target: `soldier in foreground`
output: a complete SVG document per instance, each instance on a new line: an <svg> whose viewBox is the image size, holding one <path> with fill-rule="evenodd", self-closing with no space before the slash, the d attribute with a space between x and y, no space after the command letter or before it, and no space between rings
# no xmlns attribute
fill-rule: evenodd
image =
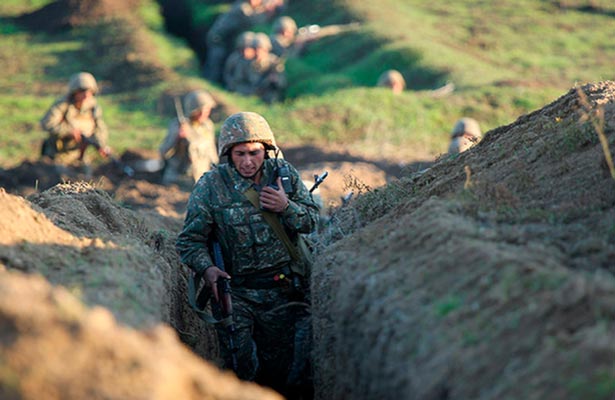
<svg viewBox="0 0 615 400"><path fill-rule="evenodd" d="M110 150L107 146L108 130L102 118L102 110L98 104L95 96L98 92L98 85L93 75L86 72L81 72L70 76L67 94L55 101L40 122L42 128L49 133L49 137L42 144L41 156L55 160L58 154L62 154L62 162L82 161L88 146L94 147L102 157L106 157L110 154Z"/></svg>
<svg viewBox="0 0 615 400"><path fill-rule="evenodd" d="M195 183L202 174L210 170L212 164L216 164L218 160L216 149L214 125L210 118L211 111L216 106L216 102L210 94L204 91L194 91L187 94L184 99L184 108L188 115L185 119L180 105L176 103L178 117L170 123L167 134L159 148L160 155L165 162L162 179L164 185L176 182L183 174L190 172Z"/></svg>
<svg viewBox="0 0 615 400"><path fill-rule="evenodd" d="M382 87L389 87L394 94L398 94L402 93L406 86L405 80L403 76L399 71L391 69L386 71L380 75L379 80L378 78L377 86Z"/></svg>
<svg viewBox="0 0 615 400"><path fill-rule="evenodd" d="M465 151L480 141L482 137L482 134L478 123L475 119L466 117L458 120L455 124L451 134L451 142L448 149L449 154L457 154Z"/></svg>
<svg viewBox="0 0 615 400"><path fill-rule="evenodd" d="M309 334L309 298L306 265L301 257L292 254L292 248L296 249L299 234L313 232L319 217L319 211L295 168L285 160L274 157L278 150L273 133L265 119L257 113L241 112L228 117L221 129L218 147L220 157L228 156L229 161L206 173L196 184L189 199L184 225L176 244L182 261L196 273L204 275L217 301L221 295L216 287L219 280L230 279L235 329L233 341L226 329L218 325L218 338L226 368L233 368L238 377L271 387L290 397L293 389L309 376L307 358L310 350L304 347ZM208 248L208 243L218 241L226 267L225 271L215 264Z"/></svg>

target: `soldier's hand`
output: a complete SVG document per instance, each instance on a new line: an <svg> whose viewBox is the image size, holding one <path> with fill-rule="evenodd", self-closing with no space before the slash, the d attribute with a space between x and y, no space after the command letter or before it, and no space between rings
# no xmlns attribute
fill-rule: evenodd
<svg viewBox="0 0 615 400"><path fill-rule="evenodd" d="M75 129L72 130L72 136L76 143L81 143L82 139L82 135L81 131L75 128Z"/></svg>
<svg viewBox="0 0 615 400"><path fill-rule="evenodd" d="M217 280L221 278L231 279L230 275L224 271L220 270L217 266L211 266L205 270L205 277L211 288L215 299L217 301L219 300L218 293L217 284Z"/></svg>
<svg viewBox="0 0 615 400"><path fill-rule="evenodd" d="M110 147L106 146L101 146L98 151L101 156L105 158L109 156L111 154L111 150Z"/></svg>
<svg viewBox="0 0 615 400"><path fill-rule="evenodd" d="M183 123L184 124L180 124L178 132L178 138L180 139L184 139L187 137L188 133L188 131L187 124Z"/></svg>
<svg viewBox="0 0 615 400"><path fill-rule="evenodd" d="M286 210L289 203L288 198L282 186L281 178L279 176L276 181L278 188L277 190L269 186L263 188L260 193L260 201L261 207L270 211L280 213Z"/></svg>

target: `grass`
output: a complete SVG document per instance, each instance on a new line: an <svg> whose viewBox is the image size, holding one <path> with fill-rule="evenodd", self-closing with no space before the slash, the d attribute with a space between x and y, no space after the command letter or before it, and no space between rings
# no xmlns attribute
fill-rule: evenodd
<svg viewBox="0 0 615 400"><path fill-rule="evenodd" d="M246 98L225 92L199 78L199 62L183 40L167 34L157 4L150 0L142 3L139 15L144 22L144 33L152 45L151 57L174 72L180 81L162 81L152 86L121 92L103 92L100 98L110 130L111 145L117 152L136 147L156 149L171 115L160 110L160 99L166 92L190 85L203 87L240 109L260 112L268 119L281 144L311 142L343 144L350 150L372 157L385 157L402 162L435 157L447 150L451 126L461 115L476 118L484 131L512 122L519 116L539 108L558 97L578 82L612 78L612 62L615 54L609 29L594 29L612 22L609 2L593 1L594 5L605 12L588 12L578 9L584 4L569 2L566 8L558 8L553 3L525 0L520 2L506 1L481 7L468 0L451 4L427 3L416 0L384 0L380 3L314 0L290 2L287 11L301 25L316 23L324 25L362 20L362 31L325 38L309 45L303 57L286 62L289 81L288 100L270 107L254 98ZM88 44L93 34L86 29L50 34L29 32L11 22L10 17L39 8L50 2L7 0L0 7L0 66L4 72L0 78L0 129L6 133L0 136L0 165L9 166L36 155L31 148L45 135L38 127L38 121L51 102L63 93L68 76L78 70L91 70L104 81L111 70L96 64ZM399 69L407 79L409 90L398 96L374 86L379 74L389 68ZM228 9L228 4L209 5L201 0L190 0L192 25L202 27L211 23L219 13ZM433 98L429 91L448 82L453 81L457 89L446 98Z"/></svg>

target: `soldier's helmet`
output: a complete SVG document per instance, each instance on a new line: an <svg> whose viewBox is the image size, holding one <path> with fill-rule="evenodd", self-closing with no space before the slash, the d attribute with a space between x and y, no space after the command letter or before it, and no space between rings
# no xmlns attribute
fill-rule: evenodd
<svg viewBox="0 0 615 400"><path fill-rule="evenodd" d="M245 31L239 35L236 41L236 49L241 50L248 47L252 47L254 42L255 34L254 32L250 31Z"/></svg>
<svg viewBox="0 0 615 400"><path fill-rule="evenodd" d="M297 25L294 19L288 16L282 16L275 20L272 27L273 32L277 34L282 32L285 30L292 30L293 34L297 32Z"/></svg>
<svg viewBox="0 0 615 400"><path fill-rule="evenodd" d="M377 82L377 86L382 87L392 87L396 83L402 84L402 88L405 88L406 84L405 80L400 72L396 70L391 69L386 71L381 74Z"/></svg>
<svg viewBox="0 0 615 400"><path fill-rule="evenodd" d="M236 144L252 142L259 142L264 144L267 150L277 150L277 146L275 140L274 135L267 121L259 114L252 112L239 112L228 117L223 124L221 128L218 140L218 152L220 157L227 155L231 148Z"/></svg>
<svg viewBox="0 0 615 400"><path fill-rule="evenodd" d="M78 91L83 90L91 90L94 94L98 94L98 86L96 80L93 75L87 72L81 72L75 74L70 77L68 85L68 89L69 95L71 95Z"/></svg>
<svg viewBox="0 0 615 400"><path fill-rule="evenodd" d="M477 139L482 139L482 134L478 122L472 118L465 117L458 120L455 124L451 133L452 138L458 137L467 134L472 136Z"/></svg>
<svg viewBox="0 0 615 400"><path fill-rule="evenodd" d="M200 90L195 90L187 94L184 99L184 108L185 112L189 115L205 106L215 107L217 103L214 99L208 92Z"/></svg>
<svg viewBox="0 0 615 400"><path fill-rule="evenodd" d="M256 49L259 48L267 49L269 52L272 48L272 44L270 39L268 35L264 33L260 32L254 35L253 47Z"/></svg>

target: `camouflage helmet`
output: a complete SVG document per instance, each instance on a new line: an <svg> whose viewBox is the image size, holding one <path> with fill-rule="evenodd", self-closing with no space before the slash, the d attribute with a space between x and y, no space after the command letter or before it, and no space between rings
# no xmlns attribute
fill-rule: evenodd
<svg viewBox="0 0 615 400"><path fill-rule="evenodd" d="M255 34L254 32L250 31L246 31L242 33L241 33L238 37L235 44L237 49L241 50L245 48L252 47L254 42Z"/></svg>
<svg viewBox="0 0 615 400"><path fill-rule="evenodd" d="M469 134L477 139L481 139L482 135L478 122L472 118L465 117L458 120L455 124L453 129L451 133L451 137L453 138L461 136L465 134Z"/></svg>
<svg viewBox="0 0 615 400"><path fill-rule="evenodd" d="M272 48L272 44L270 39L267 34L260 32L261 33L256 33L254 36L253 46L255 49L258 48L264 48L268 50L269 52Z"/></svg>
<svg viewBox="0 0 615 400"><path fill-rule="evenodd" d="M70 95L71 95L78 91L83 90L91 90L94 94L98 94L98 86L96 81L93 75L87 72L81 72L75 74L70 77L68 85L68 91Z"/></svg>
<svg viewBox="0 0 615 400"><path fill-rule="evenodd" d="M209 106L212 108L216 106L216 102L210 94L205 91L199 90L194 91L190 92L185 96L183 104L185 112L189 115L205 106Z"/></svg>
<svg viewBox="0 0 615 400"><path fill-rule="evenodd" d="M259 142L264 144L266 148L276 150L277 146L275 140L274 135L267 121L259 114L252 112L239 112L228 117L222 125L218 141L218 152L220 157L227 155L231 148L236 144L252 142Z"/></svg>
<svg viewBox="0 0 615 400"><path fill-rule="evenodd" d="M294 19L288 16L282 16L275 20L273 24L272 29L274 33L280 33L284 30L290 30L294 33L298 32L297 31L297 25Z"/></svg>
<svg viewBox="0 0 615 400"><path fill-rule="evenodd" d="M377 82L377 86L382 87L391 87L395 83L400 83L404 89L406 84L406 83L401 73L396 70L392 69L386 71L381 74Z"/></svg>

